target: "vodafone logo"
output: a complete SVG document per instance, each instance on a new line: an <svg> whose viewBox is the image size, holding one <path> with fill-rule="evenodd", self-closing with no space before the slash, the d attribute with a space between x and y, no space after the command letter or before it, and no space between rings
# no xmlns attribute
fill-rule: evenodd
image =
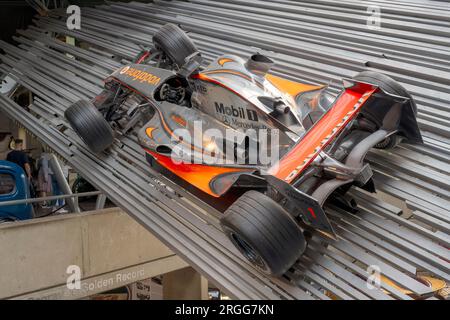
<svg viewBox="0 0 450 320"><path fill-rule="evenodd" d="M145 71L133 68L129 66L126 66L120 70L119 74L127 76L142 83L147 83L153 85L158 85L161 79L158 77L152 74Z"/></svg>
<svg viewBox="0 0 450 320"><path fill-rule="evenodd" d="M130 68L129 66L125 66L122 70L121 68L120 74L123 74L127 72Z"/></svg>

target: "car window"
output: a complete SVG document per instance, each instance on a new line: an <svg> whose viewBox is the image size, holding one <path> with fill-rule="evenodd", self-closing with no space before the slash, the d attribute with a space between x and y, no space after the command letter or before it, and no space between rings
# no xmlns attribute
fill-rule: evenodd
<svg viewBox="0 0 450 320"><path fill-rule="evenodd" d="M8 194L13 192L16 186L14 177L12 175L3 173L0 173L0 195Z"/></svg>

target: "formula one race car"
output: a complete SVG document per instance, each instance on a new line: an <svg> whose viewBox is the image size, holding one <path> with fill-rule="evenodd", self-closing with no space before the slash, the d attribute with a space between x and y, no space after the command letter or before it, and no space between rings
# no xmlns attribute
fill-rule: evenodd
<svg viewBox="0 0 450 320"><path fill-rule="evenodd" d="M105 90L92 101L78 101L65 111L65 115L69 123L93 152L101 152L112 144L116 133L123 135L135 132L151 166L167 174L189 190L200 195L225 213L220 221L224 231L247 260L267 274L280 275L286 272L305 251L308 237L314 233L335 239L334 230L323 209L324 202L328 201L347 210L355 210L354 204L345 194L352 185L375 193L371 169L363 160L371 148L393 148L400 142L423 142L416 120L417 109L411 96L402 86L388 76L371 71L363 71L351 79L343 79L343 88L337 98L330 94L327 87L298 83L270 73L273 62L267 54L257 53L245 60L235 55L224 55L215 59L207 66L192 41L177 25L167 24L154 34L152 47L142 51L134 62L115 71L105 81Z"/></svg>

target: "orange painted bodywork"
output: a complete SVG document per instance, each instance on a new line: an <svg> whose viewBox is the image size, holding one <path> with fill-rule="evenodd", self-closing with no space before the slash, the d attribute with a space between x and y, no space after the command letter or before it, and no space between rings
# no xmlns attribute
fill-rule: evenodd
<svg viewBox="0 0 450 320"><path fill-rule="evenodd" d="M218 60L218 64L222 66L226 63L228 62L232 62L235 60L228 58L222 58Z"/></svg>
<svg viewBox="0 0 450 320"><path fill-rule="evenodd" d="M235 168L211 166L211 165L181 163L175 163L171 157L167 156L145 149L145 151L153 157L161 165L165 168L196 187L204 192L215 197L219 197L220 196L213 191L210 186L211 181L220 175L229 173L249 172L253 170Z"/></svg>
<svg viewBox="0 0 450 320"><path fill-rule="evenodd" d="M378 88L368 85L359 85L350 89L345 89L343 93L339 96L332 107L305 135L277 164L270 168L268 173L286 182L291 183L317 156L342 130L354 117L364 103Z"/></svg>
<svg viewBox="0 0 450 320"><path fill-rule="evenodd" d="M152 127L148 127L147 129L146 127L146 132L147 136L151 138L152 140L153 138L153 131L157 128Z"/></svg>
<svg viewBox="0 0 450 320"><path fill-rule="evenodd" d="M298 95L300 93L314 90L319 89L324 87L322 86L317 86L305 84L303 84L285 79L274 75L268 74L264 77L279 90L288 94L294 97Z"/></svg>
<svg viewBox="0 0 450 320"><path fill-rule="evenodd" d="M285 79L271 74L266 74L265 78L280 91L288 94L294 97L303 92L306 92L316 90L323 88L323 86L318 86L303 84ZM242 97L239 93L220 82L208 76L208 75L224 73L228 74L232 74L241 77L250 81L253 81L248 76L240 72L234 70L222 69L218 69L220 70L215 70L199 73L193 76L194 79L198 79L216 84L221 86ZM263 85L259 83L255 84L259 86Z"/></svg>
<svg viewBox="0 0 450 320"><path fill-rule="evenodd" d="M174 121L180 125L184 127L186 127L187 123L185 119L178 115L175 115L175 114L171 116L172 120Z"/></svg>

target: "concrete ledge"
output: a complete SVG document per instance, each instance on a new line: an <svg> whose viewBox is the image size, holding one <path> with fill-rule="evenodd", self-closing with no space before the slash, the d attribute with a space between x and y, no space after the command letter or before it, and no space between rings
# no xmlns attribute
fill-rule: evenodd
<svg viewBox="0 0 450 320"><path fill-rule="evenodd" d="M0 225L0 298L31 298L70 299L79 298L125 285L140 280L182 268L188 265L179 258L151 234L118 208L113 208L79 214L73 214L56 217L51 217L16 223ZM68 277L72 274L67 273L69 266L79 266L81 273L81 289L69 289L66 285Z"/></svg>

